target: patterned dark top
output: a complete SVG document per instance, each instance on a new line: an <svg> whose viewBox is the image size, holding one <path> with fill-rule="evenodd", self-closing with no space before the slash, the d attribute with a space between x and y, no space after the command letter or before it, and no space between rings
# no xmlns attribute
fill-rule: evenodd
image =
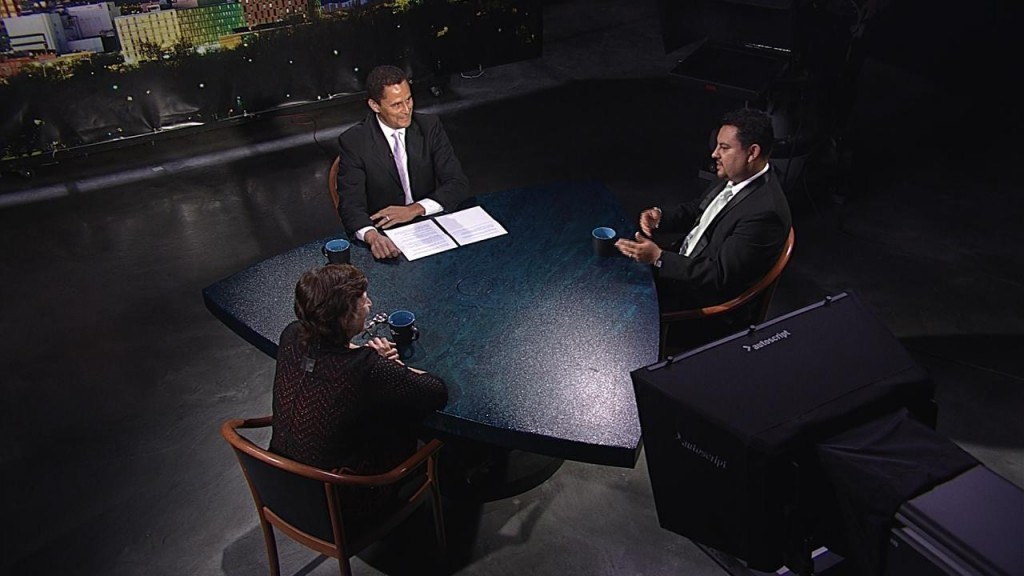
<svg viewBox="0 0 1024 576"><path fill-rule="evenodd" d="M369 474L385 472L401 462L415 451L418 441L413 427L427 415L445 406L447 399L447 387L441 379L428 374L418 374L395 362L381 358L374 350L366 347L355 349L322 346L319 350L311 350L299 341L300 323L294 322L285 327L280 339L273 393L273 432L269 450L294 460L323 469ZM362 495L354 503L350 497L345 505L347 512L370 513L385 495L352 490Z"/></svg>

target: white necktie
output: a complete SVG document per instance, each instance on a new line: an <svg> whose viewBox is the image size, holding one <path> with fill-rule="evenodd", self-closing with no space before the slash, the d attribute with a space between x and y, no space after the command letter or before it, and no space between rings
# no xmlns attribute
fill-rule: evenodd
<svg viewBox="0 0 1024 576"><path fill-rule="evenodd" d="M680 250L680 254L687 256L691 255L700 238L717 214L724 208L734 195L734 186L732 182L728 182L721 192L717 195L707 207L702 214L699 222L687 235Z"/></svg>
<svg viewBox="0 0 1024 576"><path fill-rule="evenodd" d="M397 167L405 197L405 204L407 205L413 202L407 169L407 161L401 132L395 131L393 134L394 141L393 152L395 162Z"/></svg>

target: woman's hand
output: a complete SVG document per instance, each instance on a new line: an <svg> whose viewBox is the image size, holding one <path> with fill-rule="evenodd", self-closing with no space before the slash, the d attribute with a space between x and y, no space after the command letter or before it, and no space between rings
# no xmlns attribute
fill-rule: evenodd
<svg viewBox="0 0 1024 576"><path fill-rule="evenodd" d="M375 337L366 342L366 345L376 351L383 359L398 361L399 353L396 347L388 340L379 337Z"/></svg>

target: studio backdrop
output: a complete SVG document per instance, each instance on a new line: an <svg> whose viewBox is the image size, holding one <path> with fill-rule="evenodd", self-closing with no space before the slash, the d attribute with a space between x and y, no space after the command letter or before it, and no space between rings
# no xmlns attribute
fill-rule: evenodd
<svg viewBox="0 0 1024 576"><path fill-rule="evenodd" d="M437 78L541 55L541 0L440 0L348 1L329 5L326 0L182 0L171 4L118 2L43 7L23 1L19 15L3 18L5 51L0 56L0 148L7 163L95 144L251 117L279 108L306 105L363 91L366 75L378 63L393 63L405 68L415 78Z"/></svg>

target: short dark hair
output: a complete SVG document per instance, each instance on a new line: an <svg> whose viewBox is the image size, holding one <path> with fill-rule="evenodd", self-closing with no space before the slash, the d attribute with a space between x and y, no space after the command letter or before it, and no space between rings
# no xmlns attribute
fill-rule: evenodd
<svg viewBox="0 0 1024 576"><path fill-rule="evenodd" d="M725 113L720 124L733 126L737 127L737 138L744 147L748 148L754 144L758 144L764 157L770 157L775 141L771 119L766 113L756 109L748 108L741 108Z"/></svg>
<svg viewBox="0 0 1024 576"><path fill-rule="evenodd" d="M295 314L302 326L300 336L303 342L344 345L356 334L348 334L345 330L343 321L351 316L355 311L360 298L367 290L368 281L363 273L357 268L348 264L329 264L322 267L310 270L302 274L296 285L294 308Z"/></svg>
<svg viewBox="0 0 1024 576"><path fill-rule="evenodd" d="M371 70L367 78L366 86L369 97L376 102L380 102L384 95L384 91L386 86L396 85L408 80L408 75L402 69L392 65L380 65Z"/></svg>

